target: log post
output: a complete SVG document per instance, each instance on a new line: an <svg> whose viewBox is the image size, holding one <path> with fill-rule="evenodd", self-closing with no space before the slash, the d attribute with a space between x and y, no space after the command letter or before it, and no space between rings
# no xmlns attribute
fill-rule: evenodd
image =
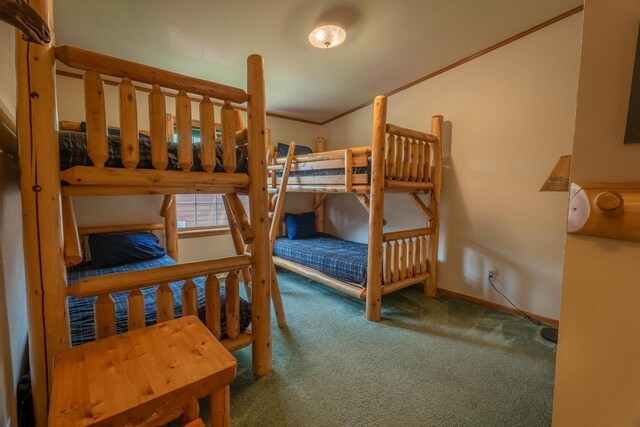
<svg viewBox="0 0 640 427"><path fill-rule="evenodd" d="M24 250L28 310L29 354L36 424L43 426L47 424L48 392L52 370L53 356L70 346L69 320L66 299L66 273L64 257L61 211L55 81L55 65L52 0L30 0L29 4L43 19L52 31L50 43L42 46L24 41L18 32L16 38L17 98L17 122L20 159Z"/></svg>
<svg viewBox="0 0 640 427"><path fill-rule="evenodd" d="M431 177L434 187L431 193L430 204L430 209L434 216L429 222L429 227L432 231L429 237L429 245L428 268L430 276L426 282L424 291L427 296L435 296L437 291L437 269L439 238L439 227L441 188L442 162L442 139L443 117L439 115L432 117L431 134L437 138L436 142L432 143L433 169Z"/></svg>
<svg viewBox="0 0 640 427"><path fill-rule="evenodd" d="M151 142L151 154L152 164L155 169L161 170L165 170L168 165L168 140L167 135L168 131L167 127L165 98L159 85L154 85L148 99L149 107Z"/></svg>
<svg viewBox="0 0 640 427"><path fill-rule="evenodd" d="M316 193L314 196L314 210L316 226L316 230L319 232L325 232L325 206L326 194ZM325 143L325 139L322 137L318 137L316 140L316 152L322 152L326 150Z"/></svg>
<svg viewBox="0 0 640 427"><path fill-rule="evenodd" d="M226 101L221 109L222 139L221 143L222 145L222 165L226 173L233 173L237 167L235 134L236 128L236 114L229 102Z"/></svg>
<svg viewBox="0 0 640 427"><path fill-rule="evenodd" d="M374 110L371 173L369 227L367 288L366 293L366 319L372 321L381 321L382 276L382 247L384 200L384 189L385 143L387 100L385 96L377 96L374 102Z"/></svg>
<svg viewBox="0 0 640 427"><path fill-rule="evenodd" d="M272 368L272 349L270 309L270 277L272 260L269 248L269 229L266 157L265 147L266 119L266 108L264 70L264 61L260 55L251 55L248 59L248 119L249 173L251 180L249 189L251 224L255 235L255 239L252 245L252 281L253 285L252 306L252 323L254 338L252 349L253 370L256 375L263 376L270 372Z"/></svg>
<svg viewBox="0 0 640 427"><path fill-rule="evenodd" d="M200 146L200 153L201 165L204 171L212 173L216 165L217 159L215 145L215 119L213 105L208 97L204 96L200 104L200 135L201 139Z"/></svg>
<svg viewBox="0 0 640 427"><path fill-rule="evenodd" d="M174 295L171 287L166 283L159 285L156 292L156 304L157 322L163 322L169 320L174 319Z"/></svg>
<svg viewBox="0 0 640 427"><path fill-rule="evenodd" d="M176 109L176 119L178 139L178 163L182 171L190 171L193 165L193 151L192 128L191 102L186 92L184 91L179 91L175 101Z"/></svg>
<svg viewBox="0 0 640 427"><path fill-rule="evenodd" d="M395 170L394 161L395 140L393 134L388 134L385 146L385 166L386 164L385 177L388 179L392 179L394 170Z"/></svg>
<svg viewBox="0 0 640 427"><path fill-rule="evenodd" d="M81 244L71 198L65 195L62 199L62 210L63 222L64 242L66 266L70 267L81 263L83 259Z"/></svg>
<svg viewBox="0 0 640 427"><path fill-rule="evenodd" d="M225 305L226 319L226 334L231 338L235 338L240 334L239 311L239 290L238 277L236 271L230 271L226 277L225 281L226 301Z"/></svg>
<svg viewBox="0 0 640 427"><path fill-rule="evenodd" d="M182 298L182 316L193 315L198 316L197 297L197 289L192 279L187 278L184 283L181 290Z"/></svg>
<svg viewBox="0 0 640 427"><path fill-rule="evenodd" d="M208 328L217 339L220 339L221 335L221 312L220 289L220 284L218 279L215 274L210 274L207 278L205 284L205 314L206 324Z"/></svg>
<svg viewBox="0 0 640 427"><path fill-rule="evenodd" d="M162 210L165 221L165 247L168 255L177 262L178 260L178 238L176 197L173 195L165 195L164 197Z"/></svg>
<svg viewBox="0 0 640 427"><path fill-rule="evenodd" d="M167 142L169 142L173 143L175 138L174 135L175 131L176 119L174 115L170 114L166 114L166 136Z"/></svg>
<svg viewBox="0 0 640 427"><path fill-rule="evenodd" d="M109 157L107 129L104 90L104 86L101 76L96 71L87 71L84 75L84 88L85 106L87 149L88 155L95 167L103 167Z"/></svg>
<svg viewBox="0 0 640 427"><path fill-rule="evenodd" d="M116 331L116 327L115 304L113 299L110 294L102 294L94 301L94 321L95 335L96 339L104 338L115 335Z"/></svg>
<svg viewBox="0 0 640 427"><path fill-rule="evenodd" d="M136 91L130 79L124 77L119 86L120 125L120 148L121 160L125 168L131 169L135 169L139 162L139 139L136 98Z"/></svg>
<svg viewBox="0 0 640 427"><path fill-rule="evenodd" d="M245 129L243 115L241 110L237 109L234 110L234 111L236 115L235 122L236 128L235 126L236 131L243 131L241 130Z"/></svg>
<svg viewBox="0 0 640 427"><path fill-rule="evenodd" d="M345 191L350 192L352 191L352 182L353 164L352 151L349 149L345 149L345 160L344 158L345 165Z"/></svg>
<svg viewBox="0 0 640 427"><path fill-rule="evenodd" d="M134 289L129 293L128 298L127 304L128 312L128 329L129 331L145 327L145 315L144 296L140 289Z"/></svg>

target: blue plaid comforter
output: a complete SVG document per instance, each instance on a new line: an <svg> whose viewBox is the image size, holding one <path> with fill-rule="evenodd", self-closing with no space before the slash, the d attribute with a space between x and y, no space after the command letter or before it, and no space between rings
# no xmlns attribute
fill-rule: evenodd
<svg viewBox="0 0 640 427"><path fill-rule="evenodd" d="M367 245L345 240L325 234L318 234L314 237L303 239L293 240L283 237L277 239L274 246L274 255L319 271L334 278L360 286L365 288L367 279Z"/></svg>
<svg viewBox="0 0 640 427"><path fill-rule="evenodd" d="M95 298L82 298L68 297L68 303L70 322L72 345L76 345L95 340L94 321L94 304ZM96 269L92 268L90 263L82 264L67 270L68 280L69 285L82 278L124 272L141 270L176 264L174 260L167 255L160 258L148 261L130 263L115 267ZM111 294L115 302L116 314L116 333L122 333L127 331L127 303L128 291ZM157 286L153 286L141 290L144 296L146 325L156 323L156 299L155 295ZM197 288L198 314L201 320L205 320L205 304L204 277L192 279ZM251 308L250 303L240 298L240 323L241 331L245 331L251 322ZM173 291L175 304L175 317L180 317L182 313L181 288L184 281L169 283ZM220 286L222 332L224 337L226 328L225 313L226 294L224 286Z"/></svg>
<svg viewBox="0 0 640 427"><path fill-rule="evenodd" d="M76 166L92 166L93 164L87 153L86 133L73 131L59 131L60 170L64 170ZM109 157L105 163L105 167L119 168L123 167L121 160L119 136L108 135ZM151 159L150 138L140 133L139 138L140 161L138 165L138 169L153 169ZM167 170L180 170L177 157L177 144L170 142L168 146L168 163ZM236 147L237 164L236 173L246 173L248 169L248 158L245 152L241 147ZM202 171L200 160L200 143L193 143L193 164L192 171ZM224 172L222 165L222 149L220 144L216 144L217 165L214 172Z"/></svg>

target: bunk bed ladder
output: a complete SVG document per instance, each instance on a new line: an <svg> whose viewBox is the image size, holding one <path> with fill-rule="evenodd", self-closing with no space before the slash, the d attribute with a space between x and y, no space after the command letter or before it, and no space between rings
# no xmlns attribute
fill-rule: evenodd
<svg viewBox="0 0 640 427"><path fill-rule="evenodd" d="M270 204L271 211L268 213L271 220L269 239L271 253L273 253L274 246L278 233L280 227L286 193L286 190L296 145L295 141L291 141L289 147L282 175L280 188ZM279 328L286 328L286 317L284 311L275 268L275 265L272 261L271 268L271 288L272 300ZM273 177L277 176L277 171L272 171Z"/></svg>

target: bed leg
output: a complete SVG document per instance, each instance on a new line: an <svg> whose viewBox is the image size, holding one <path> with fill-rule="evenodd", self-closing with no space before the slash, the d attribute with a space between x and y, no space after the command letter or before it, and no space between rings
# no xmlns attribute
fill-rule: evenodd
<svg viewBox="0 0 640 427"><path fill-rule="evenodd" d="M249 173L251 180L249 191L251 223L255 237L251 247L252 263L251 267L252 275L252 330L254 338L252 349L253 372L260 377L267 374L272 370L272 347L270 309L271 304L270 296L271 270L272 258L270 253L267 180L265 144L266 130L266 110L264 68L264 60L258 55L251 55L248 59L248 87L249 101L248 105Z"/></svg>
<svg viewBox="0 0 640 427"><path fill-rule="evenodd" d="M199 405L198 401L195 397L190 399L186 406L184 407L183 411L182 421L184 425L199 418Z"/></svg>
<svg viewBox="0 0 640 427"><path fill-rule="evenodd" d="M283 306L282 299L279 287L275 268L275 264L272 263L271 272L271 296L274 310L279 328L286 328L287 326L285 314Z"/></svg>
<svg viewBox="0 0 640 427"><path fill-rule="evenodd" d="M372 151L372 165L370 195L368 263L366 298L366 318L370 321L381 321L382 287L382 247L383 233L385 160L384 150L385 144L387 99L383 96L377 96L374 102L373 136Z"/></svg>
<svg viewBox="0 0 640 427"><path fill-rule="evenodd" d="M18 143L20 147L20 187L22 195L22 220L24 243L25 276L29 338L29 357L36 424L44 427L47 423L48 389L50 385L54 355L70 346L69 320L66 299L66 273L64 256L60 186L55 83L55 62L52 0L32 0L27 3L38 14L51 29L51 42L41 46L16 37L17 118Z"/></svg>
<svg viewBox="0 0 640 427"><path fill-rule="evenodd" d="M430 276L425 287L425 294L428 296L435 296L437 292L437 268L439 240L439 224L441 192L442 180L441 181L442 171L442 140L443 116L433 116L432 121L431 132L438 139L434 144L433 157L434 157L433 174L433 181L434 187L430 199L430 208L434 215L429 224L430 228L432 229L432 233L429 237L429 252L428 269Z"/></svg>

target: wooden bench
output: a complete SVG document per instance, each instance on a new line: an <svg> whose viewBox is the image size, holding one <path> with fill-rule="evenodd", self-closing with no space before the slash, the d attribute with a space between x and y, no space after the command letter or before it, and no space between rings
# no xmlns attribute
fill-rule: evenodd
<svg viewBox="0 0 640 427"><path fill-rule="evenodd" d="M198 425L199 415L198 399L211 395L211 426L227 426L229 422L229 386L236 374L236 360L194 315L180 318L89 343L66 350L54 357L53 381L49 417L49 426L132 425L160 425L178 417L182 414L184 424Z"/></svg>

